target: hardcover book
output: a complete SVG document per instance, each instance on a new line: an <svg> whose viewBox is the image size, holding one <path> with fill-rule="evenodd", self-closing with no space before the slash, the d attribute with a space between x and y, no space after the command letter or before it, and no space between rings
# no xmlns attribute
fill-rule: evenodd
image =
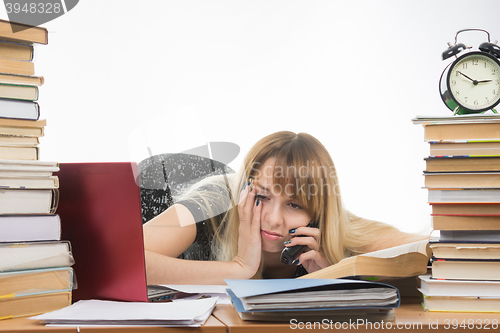
<svg viewBox="0 0 500 333"><path fill-rule="evenodd" d="M484 281L464 280L448 279L450 280L440 279L433 279L430 274L429 274L419 276L420 282L420 290L424 295L433 296L444 296L477 297L483 297L487 296L494 297L500 297L500 281Z"/></svg>
<svg viewBox="0 0 500 333"><path fill-rule="evenodd" d="M74 275L72 268L68 267L60 267L62 268L57 268L30 270L7 272L0 273L0 299L19 297L65 291L71 291L73 287Z"/></svg>
<svg viewBox="0 0 500 333"><path fill-rule="evenodd" d="M500 216L500 204L433 204L432 207L432 215L469 216Z"/></svg>
<svg viewBox="0 0 500 333"><path fill-rule="evenodd" d="M40 294L18 297L0 299L0 319L5 319L36 315L60 309L70 305L71 304L72 294L70 290L65 292L61 292Z"/></svg>
<svg viewBox="0 0 500 333"><path fill-rule="evenodd" d="M429 157L425 158L427 172L465 172L484 171L482 172L491 171L500 171L500 157L490 156L475 156L461 157L455 156L453 157Z"/></svg>
<svg viewBox="0 0 500 333"><path fill-rule="evenodd" d="M70 243L66 241L57 241L55 242L37 242L15 243L0 243L0 272L25 270L60 267L67 267L74 264L73 257L71 251Z"/></svg>
<svg viewBox="0 0 500 333"><path fill-rule="evenodd" d="M39 147L35 146L36 147L26 146L0 145L0 155L2 159L25 160L39 160Z"/></svg>
<svg viewBox="0 0 500 333"><path fill-rule="evenodd" d="M471 296L467 297L463 296L460 297L456 296L429 296L424 294L422 305L426 311L437 312L477 312L481 313L486 312L500 312L500 297L495 297L487 296L481 297Z"/></svg>
<svg viewBox="0 0 500 333"><path fill-rule="evenodd" d="M456 156L461 157L465 156L470 157L471 155L475 157L480 156L500 156L500 141L481 141L474 141L430 142L430 156Z"/></svg>
<svg viewBox="0 0 500 333"><path fill-rule="evenodd" d="M462 258L452 259L432 258L432 277L436 279L448 279L471 280L487 280L500 281L500 275L497 273L500 272L500 259L464 259Z"/></svg>
<svg viewBox="0 0 500 333"><path fill-rule="evenodd" d="M55 189L59 187L59 182L57 176L49 176L47 177L0 177L0 187L6 188L19 189Z"/></svg>
<svg viewBox="0 0 500 333"><path fill-rule="evenodd" d="M434 230L445 230L443 231L452 230L500 230L500 215L488 215L465 215L464 216L458 215L432 215L432 226Z"/></svg>
<svg viewBox="0 0 500 333"><path fill-rule="evenodd" d="M437 258L450 259L495 259L500 260L500 240L496 243L483 243L445 242L435 242L429 244L433 252L433 256Z"/></svg>
<svg viewBox="0 0 500 333"><path fill-rule="evenodd" d="M38 99L38 87L36 86L19 85L7 84L0 84L0 98L20 100L35 101Z"/></svg>
<svg viewBox="0 0 500 333"><path fill-rule="evenodd" d="M428 202L431 204L445 204L443 203L452 204L500 204L500 188L482 188L466 189L458 188L436 189L431 188L428 192Z"/></svg>
<svg viewBox="0 0 500 333"><path fill-rule="evenodd" d="M52 215L48 214L46 215L0 215L0 242L24 242L47 241L56 241L60 240L61 232L61 222L58 215Z"/></svg>
<svg viewBox="0 0 500 333"><path fill-rule="evenodd" d="M34 63L32 62L0 58L0 72L7 74L24 75L34 75L35 72L34 67Z"/></svg>
<svg viewBox="0 0 500 333"><path fill-rule="evenodd" d="M15 146L30 147L34 147L38 146L40 140L36 137L13 136L11 134L10 136L0 135L0 144L4 146Z"/></svg>
<svg viewBox="0 0 500 333"><path fill-rule="evenodd" d="M10 40L24 42L44 44L48 44L48 33L47 29L40 27L32 26L24 24L13 22L6 20L0 20L0 38L4 38ZM23 30L17 31L15 34L13 31L13 26L21 28L28 28Z"/></svg>
<svg viewBox="0 0 500 333"><path fill-rule="evenodd" d="M450 189L455 188L461 189L494 188L500 188L500 172L468 172L446 173L436 173L424 173L425 179L425 188L445 188Z"/></svg>
<svg viewBox="0 0 500 333"><path fill-rule="evenodd" d="M335 264L312 273L307 274L299 278L310 279L334 279L348 277L378 277L391 278L395 277L399 278L419 275L427 273L427 264L431 255L431 252L427 241L421 241L412 243L356 256L346 258Z"/></svg>
<svg viewBox="0 0 500 333"><path fill-rule="evenodd" d="M32 61L33 59L34 49L33 45L27 43L23 43L13 42L5 40L0 40L0 55L2 58L15 60L28 61Z"/></svg>
<svg viewBox="0 0 500 333"><path fill-rule="evenodd" d="M5 118L21 119L32 120L38 120L40 115L40 111L38 103L32 101L28 101L7 99L0 99L0 117Z"/></svg>
<svg viewBox="0 0 500 333"><path fill-rule="evenodd" d="M412 120L414 124L422 124L424 127L424 136L425 140L430 142L441 141L472 140L500 140L500 115L484 115L469 115L457 117L418 117Z"/></svg>
<svg viewBox="0 0 500 333"><path fill-rule="evenodd" d="M43 85L44 81L44 77L37 76L17 75L8 74L4 73L0 73L0 83L7 84L25 85L32 86L39 86Z"/></svg>
<svg viewBox="0 0 500 333"><path fill-rule="evenodd" d="M0 188L0 195L2 199L0 202L0 214L8 215L11 214L50 214L55 213L59 200L59 193L57 189L12 189Z"/></svg>
<svg viewBox="0 0 500 333"><path fill-rule="evenodd" d="M0 135L15 136L23 136L38 137L43 136L44 132L44 128L46 125L46 120L24 120L16 119L0 118Z"/></svg>

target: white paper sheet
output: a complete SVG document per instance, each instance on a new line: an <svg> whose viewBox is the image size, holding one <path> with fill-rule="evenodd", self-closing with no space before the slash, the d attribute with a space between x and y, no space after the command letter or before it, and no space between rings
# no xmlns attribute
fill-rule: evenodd
<svg viewBox="0 0 500 333"><path fill-rule="evenodd" d="M141 302L120 302L96 300L85 300L79 301L65 308L30 318L36 320L40 320L44 323L49 324L74 325L76 326L89 325L144 325L181 326L186 325L193 326L201 326L208 318L212 312L217 302L217 298L202 299L182 302L151 303Z"/></svg>
<svg viewBox="0 0 500 333"><path fill-rule="evenodd" d="M181 291L187 293L195 293L198 295L195 295L175 300L173 301L175 302L187 300L202 299L206 297L213 298L218 297L217 304L231 304L230 299L225 290L229 287L226 285L164 285L167 287Z"/></svg>

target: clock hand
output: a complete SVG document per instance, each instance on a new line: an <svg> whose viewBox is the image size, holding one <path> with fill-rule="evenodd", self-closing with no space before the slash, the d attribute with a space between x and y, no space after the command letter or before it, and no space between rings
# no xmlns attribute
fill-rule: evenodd
<svg viewBox="0 0 500 333"><path fill-rule="evenodd" d="M486 80L478 81L471 78L463 73L459 71L457 72L459 73L468 79L472 81L473 85L476 85L480 83L484 83L492 81L493 80Z"/></svg>
<svg viewBox="0 0 500 333"><path fill-rule="evenodd" d="M462 75L471 81L475 82L473 81L476 81L463 73L459 71L457 72Z"/></svg>

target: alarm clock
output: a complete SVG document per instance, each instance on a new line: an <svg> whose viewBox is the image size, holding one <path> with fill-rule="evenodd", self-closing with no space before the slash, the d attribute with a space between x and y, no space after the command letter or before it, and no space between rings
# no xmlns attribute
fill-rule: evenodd
<svg viewBox="0 0 500 333"><path fill-rule="evenodd" d="M490 35L486 30L480 29L465 29L457 32L455 39L455 45L449 44L449 48L441 54L444 61L454 56L455 58L445 69L441 76L439 85L441 97L446 106L457 115L481 113L491 110L495 113L498 112L493 108L500 103L500 47L494 43L490 43ZM488 37L488 41L481 44L477 50L472 50L472 47L468 47L461 43L457 43L458 35L463 32L472 30L485 32Z"/></svg>

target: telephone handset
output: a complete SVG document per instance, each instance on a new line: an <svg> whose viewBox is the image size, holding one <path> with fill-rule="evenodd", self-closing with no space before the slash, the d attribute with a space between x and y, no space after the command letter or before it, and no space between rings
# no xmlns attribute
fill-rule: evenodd
<svg viewBox="0 0 500 333"><path fill-rule="evenodd" d="M281 262L290 265L294 264L296 262L297 258L304 247L306 245L294 245L296 246L286 247L284 248L281 254ZM317 225L313 222L315 221L310 221L307 227L317 227ZM298 235L295 237L307 237L307 235Z"/></svg>

